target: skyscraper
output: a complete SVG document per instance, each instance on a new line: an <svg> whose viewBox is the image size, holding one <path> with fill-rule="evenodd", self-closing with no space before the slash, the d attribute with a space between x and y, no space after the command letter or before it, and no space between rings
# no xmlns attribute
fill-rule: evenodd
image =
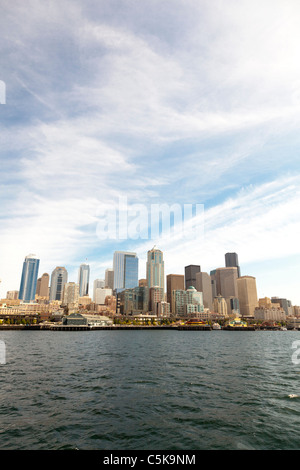
<svg viewBox="0 0 300 470"><path fill-rule="evenodd" d="M78 274L79 294L80 297L87 296L89 292L89 284L90 270L90 266L84 263L80 265Z"/></svg>
<svg viewBox="0 0 300 470"><path fill-rule="evenodd" d="M242 316L245 315L250 316L254 315L255 308L258 306L258 299L257 294L256 281L255 277L249 276L243 276L237 279L238 292L238 296L240 308L240 312Z"/></svg>
<svg viewBox="0 0 300 470"><path fill-rule="evenodd" d="M47 298L49 298L49 275L48 273L44 273L41 278L40 277L37 281L37 287L36 292L37 296Z"/></svg>
<svg viewBox="0 0 300 470"><path fill-rule="evenodd" d="M172 274L170 274L166 276L167 282L167 301L170 305L170 307L171 313L175 314L175 302L173 294L173 291L178 290L184 290L184 275Z"/></svg>
<svg viewBox="0 0 300 470"><path fill-rule="evenodd" d="M215 274L217 293L217 295L220 295L226 298L233 297L238 297L237 284L238 272L236 267L227 267L225 268L217 268Z"/></svg>
<svg viewBox="0 0 300 470"><path fill-rule="evenodd" d="M191 286L196 288L196 273L200 272L201 271L201 267L198 265L190 265L185 267L185 288L186 290L190 288Z"/></svg>
<svg viewBox="0 0 300 470"><path fill-rule="evenodd" d="M240 277L241 277L240 268L238 260L238 256L237 253L226 253L225 256L225 266L228 267L236 267L237 269L237 276Z"/></svg>
<svg viewBox="0 0 300 470"><path fill-rule="evenodd" d="M62 301L63 299L63 295L64 285L67 283L68 279L68 273L65 267L56 267L53 271L51 276L50 291L50 301L56 301L54 300Z"/></svg>
<svg viewBox="0 0 300 470"><path fill-rule="evenodd" d="M152 250L148 250L146 267L147 283L149 289L153 287L158 287L164 290L164 266L163 255L162 251L158 249L154 246Z"/></svg>
<svg viewBox="0 0 300 470"><path fill-rule="evenodd" d="M114 280L114 289L117 293L122 291L122 290L131 288L138 287L138 258L136 253L116 251L114 254L113 262Z"/></svg>
<svg viewBox="0 0 300 470"><path fill-rule="evenodd" d="M101 288L102 288L106 287L105 282L105 280L101 279L95 279L93 285L93 297L94 303L96 300L96 289Z"/></svg>
<svg viewBox="0 0 300 470"><path fill-rule="evenodd" d="M209 274L205 272L197 272L196 275L196 290L203 293L203 300L204 306L205 308L209 308L211 311L213 308L213 299L212 282L211 278Z"/></svg>
<svg viewBox="0 0 300 470"><path fill-rule="evenodd" d="M19 294L19 299L25 302L29 302L35 300L36 288L38 275L39 263L39 259L37 259L35 255L29 255L25 257L23 265L22 275L21 280Z"/></svg>
<svg viewBox="0 0 300 470"><path fill-rule="evenodd" d="M63 291L63 303L68 306L72 308L74 308L78 307L79 295L79 285L74 282L68 282L70 283L65 283Z"/></svg>
<svg viewBox="0 0 300 470"><path fill-rule="evenodd" d="M114 272L112 268L107 268L105 272L105 287L108 288L113 289L114 287Z"/></svg>

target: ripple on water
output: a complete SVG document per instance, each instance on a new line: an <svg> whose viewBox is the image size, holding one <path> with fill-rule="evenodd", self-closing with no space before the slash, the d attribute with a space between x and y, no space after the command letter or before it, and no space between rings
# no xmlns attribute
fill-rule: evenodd
<svg viewBox="0 0 300 470"><path fill-rule="evenodd" d="M80 333L28 332L24 335L9 331L0 335L6 342L9 361L0 371L1 395L0 399L1 435L0 448L5 449L161 449L188 450L209 449L296 449L298 445L297 433L299 417L299 400L288 398L289 394L298 393L299 370L291 363L291 345L294 335L271 332L234 332L193 332L182 334L168 330L157 334L144 331Z"/></svg>

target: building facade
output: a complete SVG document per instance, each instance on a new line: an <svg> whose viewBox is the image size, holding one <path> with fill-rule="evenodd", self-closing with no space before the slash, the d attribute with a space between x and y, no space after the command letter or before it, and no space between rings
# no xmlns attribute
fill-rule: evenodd
<svg viewBox="0 0 300 470"><path fill-rule="evenodd" d="M196 274L201 272L201 267L198 265L190 265L185 267L185 288L186 290L190 287L192 286L196 288L196 284L197 280L196 278Z"/></svg>
<svg viewBox="0 0 300 470"><path fill-rule="evenodd" d="M126 289L134 288L138 286L138 258L136 253L118 251L114 253L113 263L114 279L114 289L117 293L121 292Z"/></svg>
<svg viewBox="0 0 300 470"><path fill-rule="evenodd" d="M203 299L204 307L209 309L210 310L214 309L213 308L213 295L211 278L209 274L205 272L200 272L196 273L196 290L203 293Z"/></svg>
<svg viewBox="0 0 300 470"><path fill-rule="evenodd" d="M185 286L184 279L184 275L174 274L170 274L166 276L167 286L167 301L170 305L170 307L171 313L175 314L175 304L174 300L173 291L178 290L184 290Z"/></svg>
<svg viewBox="0 0 300 470"><path fill-rule="evenodd" d="M146 270L147 284L149 288L156 287L162 288L164 292L165 287L164 282L164 267L163 252L155 247L153 249L148 251L147 256Z"/></svg>
<svg viewBox="0 0 300 470"><path fill-rule="evenodd" d="M68 273L65 267L56 267L53 271L51 275L50 292L50 301L62 301L63 299L63 295L64 285L67 283L68 279Z"/></svg>
<svg viewBox="0 0 300 470"><path fill-rule="evenodd" d="M105 270L105 283L104 287L108 288L113 290L114 288L114 272L112 268L109 268Z"/></svg>
<svg viewBox="0 0 300 470"><path fill-rule="evenodd" d="M171 312L177 316L190 316L192 313L194 317L196 313L200 313L204 312L203 297L202 292L198 292L192 285L186 290L173 290L173 304L175 305L174 312Z"/></svg>
<svg viewBox="0 0 300 470"><path fill-rule="evenodd" d="M236 267L237 269L237 273L238 277L241 277L240 267L239 264L238 257L237 253L226 253L225 256L225 266L228 267Z"/></svg>
<svg viewBox="0 0 300 470"><path fill-rule="evenodd" d="M258 308L258 301L256 283L256 278L252 276L243 276L237 279L238 292L238 296L240 308L240 312L242 316L254 316L254 311L257 306Z"/></svg>
<svg viewBox="0 0 300 470"><path fill-rule="evenodd" d="M89 286L90 270L90 266L84 263L80 265L78 275L79 293L80 297L86 296L89 295Z"/></svg>
<svg viewBox="0 0 300 470"><path fill-rule="evenodd" d="M39 261L34 255L29 255L25 257L23 265L21 280L19 292L19 299L25 302L29 302L35 300L37 281L38 277Z"/></svg>
<svg viewBox="0 0 300 470"><path fill-rule="evenodd" d="M74 309L78 308L79 302L79 285L74 282L69 282L64 285L63 296L63 304L67 306L68 306L69 309Z"/></svg>

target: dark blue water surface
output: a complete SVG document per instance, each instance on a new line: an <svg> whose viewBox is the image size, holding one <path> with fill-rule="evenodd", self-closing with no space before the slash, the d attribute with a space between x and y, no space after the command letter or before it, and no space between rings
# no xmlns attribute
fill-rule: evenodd
<svg viewBox="0 0 300 470"><path fill-rule="evenodd" d="M27 450L81 449L86 450L144 450L167 449L177 450L250 449L299 449L300 398L290 398L289 394L300 395L300 366L292 361L294 341L300 340L300 331L195 331L147 330L137 331L103 330L83 332L21 331L0 331L0 340L6 343L6 363L0 365L1 392L0 397L0 449Z"/></svg>

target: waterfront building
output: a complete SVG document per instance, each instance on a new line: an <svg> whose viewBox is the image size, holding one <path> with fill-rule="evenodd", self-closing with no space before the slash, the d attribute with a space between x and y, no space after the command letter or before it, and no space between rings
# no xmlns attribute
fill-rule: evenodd
<svg viewBox="0 0 300 470"><path fill-rule="evenodd" d="M38 275L39 263L40 260L34 255L30 255L26 256L24 261L19 292L19 299L25 302L29 302L35 300L36 288Z"/></svg>
<svg viewBox="0 0 300 470"><path fill-rule="evenodd" d="M260 321L283 321L285 322L287 318L286 314L283 308L272 308L256 307L254 310L254 319Z"/></svg>
<svg viewBox="0 0 300 470"><path fill-rule="evenodd" d="M197 316L195 314L204 312L203 297L202 292L198 292L192 285L186 290L173 290L173 303L175 307L175 312L171 312L177 316L189 316L191 313L193 316Z"/></svg>
<svg viewBox="0 0 300 470"><path fill-rule="evenodd" d="M11 300L17 300L19 296L19 291L15 290L13 291L8 291L6 295L6 299Z"/></svg>
<svg viewBox="0 0 300 470"><path fill-rule="evenodd" d="M164 267L163 252L155 247L148 251L147 256L146 270L147 284L149 289L153 287L160 287L164 290Z"/></svg>
<svg viewBox="0 0 300 470"><path fill-rule="evenodd" d="M94 302L98 305L105 305L105 303L106 297L111 296L112 296L113 292L113 290L109 288L99 287L101 288L96 288L95 293L95 297Z"/></svg>
<svg viewBox="0 0 300 470"><path fill-rule="evenodd" d="M174 274L170 274L166 276L167 282L167 302L171 304L170 305L171 313L175 314L175 305L174 301L173 292L176 290L184 290L184 275Z"/></svg>
<svg viewBox="0 0 300 470"><path fill-rule="evenodd" d="M71 309L72 308L78 308L79 300L79 285L74 282L68 282L64 284L63 297L63 304L67 306Z"/></svg>
<svg viewBox="0 0 300 470"><path fill-rule="evenodd" d="M300 306L294 306L293 308L294 312L292 313L296 316L294 317L300 317Z"/></svg>
<svg viewBox="0 0 300 470"><path fill-rule="evenodd" d="M113 262L114 280L114 290L118 293L126 289L138 287L138 258L136 253L117 251L114 254Z"/></svg>
<svg viewBox="0 0 300 470"><path fill-rule="evenodd" d="M120 303L120 310L122 314L127 315L132 315L138 313L149 313L149 287L134 287L136 288L127 289L123 290L119 295Z"/></svg>
<svg viewBox="0 0 300 470"><path fill-rule="evenodd" d="M168 302L164 301L161 301L157 303L157 310L156 315L159 317L169 317L170 315L170 305Z"/></svg>
<svg viewBox="0 0 300 470"><path fill-rule="evenodd" d="M195 285L196 290L203 293L203 299L204 307L209 309L210 310L214 309L213 308L213 300L212 281L210 276L208 273L199 271L201 272L196 272L196 287Z"/></svg>
<svg viewBox="0 0 300 470"><path fill-rule="evenodd" d="M238 296L240 307L240 312L242 316L253 316L255 308L258 306L258 301L256 283L256 278L252 276L243 276L237 279L238 292Z"/></svg>
<svg viewBox="0 0 300 470"><path fill-rule="evenodd" d="M196 288L196 274L201 272L201 267L198 265L190 265L185 267L185 287L186 291L190 286L192 286Z"/></svg>
<svg viewBox="0 0 300 470"><path fill-rule="evenodd" d="M89 327L98 326L112 326L113 322L110 318L105 316L92 314L92 315L85 314L81 313L73 313L69 315L64 317L63 316L62 323L63 325L68 326L85 326Z"/></svg>
<svg viewBox="0 0 300 470"><path fill-rule="evenodd" d="M108 288L113 290L114 288L114 272L112 268L109 268L105 270L105 283L104 287Z"/></svg>
<svg viewBox="0 0 300 470"><path fill-rule="evenodd" d="M236 267L237 269L237 273L238 277L241 277L240 266L239 267L238 257L237 253L226 253L225 256L225 266L228 267Z"/></svg>
<svg viewBox="0 0 300 470"><path fill-rule="evenodd" d="M63 299L63 293L64 285L67 283L68 279L68 273L65 267L56 267L53 271L51 275L50 290L50 301L62 301Z"/></svg>
<svg viewBox="0 0 300 470"><path fill-rule="evenodd" d="M81 297L85 296L89 294L89 284L90 270L90 266L84 263L80 265L78 274L79 294Z"/></svg>

